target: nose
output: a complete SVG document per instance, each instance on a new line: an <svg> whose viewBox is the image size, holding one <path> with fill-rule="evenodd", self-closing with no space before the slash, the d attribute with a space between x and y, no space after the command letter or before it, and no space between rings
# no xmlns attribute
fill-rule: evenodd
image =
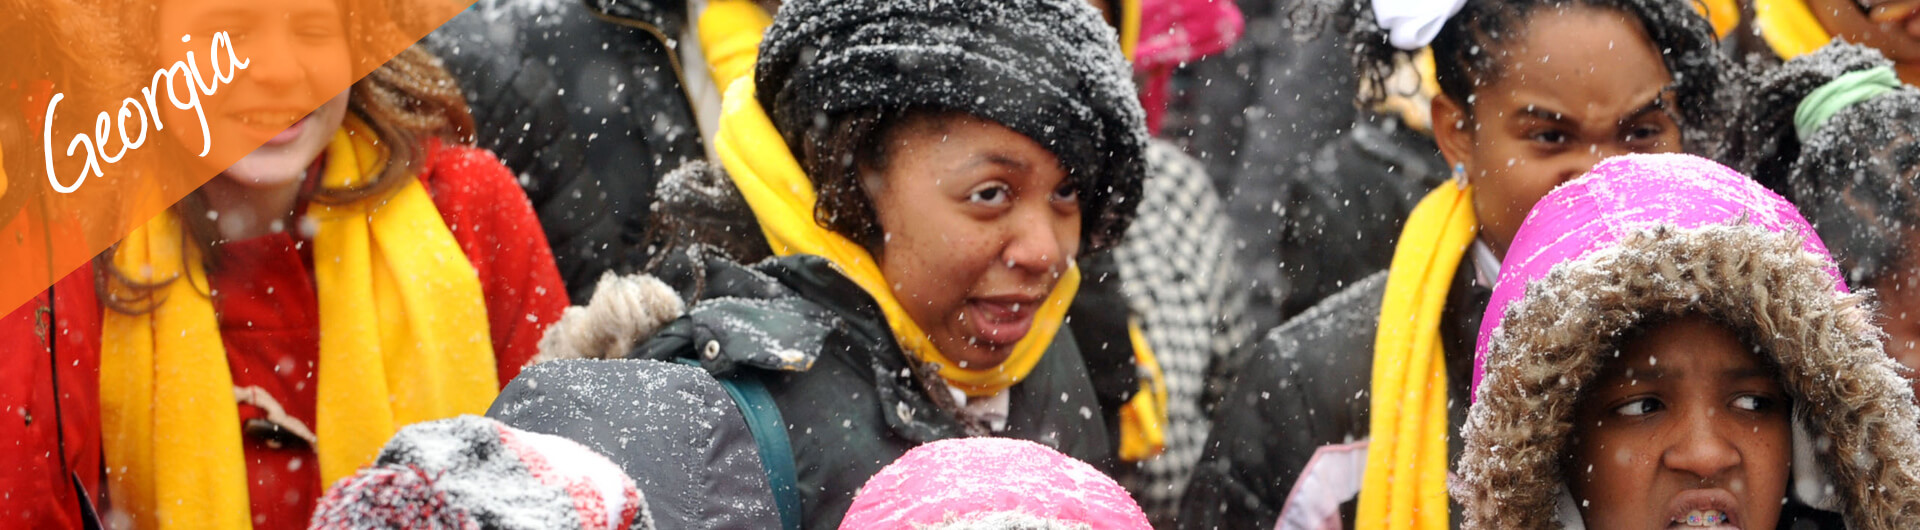
<svg viewBox="0 0 1920 530"><path fill-rule="evenodd" d="M1730 443L1729 439L1715 428L1714 421L1707 413L1693 413L1679 426L1673 442L1662 455L1662 465L1669 469L1690 474L1704 480L1719 476L1743 463L1739 450Z"/></svg>
<svg viewBox="0 0 1920 530"><path fill-rule="evenodd" d="M265 28L260 28L249 34L245 45L251 58L251 64L241 77L267 88L283 90L303 87L306 71L302 65L308 63L299 56L301 48L292 42L288 31L276 31L270 24Z"/></svg>
<svg viewBox="0 0 1920 530"><path fill-rule="evenodd" d="M1560 169L1559 180L1562 184L1585 174L1602 161L1612 157L1633 154L1632 150L1614 142L1589 144L1583 154L1569 158L1567 166Z"/></svg>
<svg viewBox="0 0 1920 530"><path fill-rule="evenodd" d="M1077 238L1077 231L1063 226L1067 221L1044 207L1029 209L1026 215L1015 216L1007 226L1011 233L1001 256L1009 268L1029 274L1051 274L1061 272L1067 262L1071 261L1075 241L1070 241L1068 237ZM1077 215L1069 222L1078 223Z"/></svg>

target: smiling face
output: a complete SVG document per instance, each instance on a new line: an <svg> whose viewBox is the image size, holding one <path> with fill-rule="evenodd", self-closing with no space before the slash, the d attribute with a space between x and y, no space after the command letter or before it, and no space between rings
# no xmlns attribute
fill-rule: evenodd
<svg viewBox="0 0 1920 530"><path fill-rule="evenodd" d="M1728 327L1701 316L1690 316L1659 324L1623 344L1619 357L1608 364L1575 407L1573 436L1566 466L1568 486L1588 528L1651 529L1696 527L1774 529L1785 496L1790 466L1790 402L1775 375Z"/></svg>
<svg viewBox="0 0 1920 530"><path fill-rule="evenodd" d="M1012 347L1031 330L1037 310L1076 256L1082 221L1074 187L1052 153L1025 136L996 123L957 113L910 116L890 129L884 140L887 166L868 171L863 183L885 235L878 258L880 269L910 317L924 330L943 355L975 371L997 366L1012 353Z"/></svg>
<svg viewBox="0 0 1920 530"><path fill-rule="evenodd" d="M1533 205L1559 184L1580 176L1606 157L1632 153L1678 152L1681 148L1681 132L1668 108L1672 79L1657 50L1639 23L1621 12L1585 7L1539 8L1528 17L1523 32L1506 40L1496 52L1501 59L1494 79L1484 80L1474 91L1470 109L1444 96L1433 100L1436 139L1450 164L1463 164L1475 188L1474 205L1483 238L1501 257Z"/></svg>
<svg viewBox="0 0 1920 530"><path fill-rule="evenodd" d="M352 71L348 42L340 9L333 0L170 0L158 12L155 34L159 41L156 57L169 64L191 52L205 57L214 32L228 31L236 54L251 63L215 95L202 97L214 143L207 160L239 159L221 175L245 187L275 187L296 184L310 164L323 152L346 114ZM201 140L192 114L163 104L169 131L184 145L197 146ZM179 39L184 33L193 36L187 43Z"/></svg>

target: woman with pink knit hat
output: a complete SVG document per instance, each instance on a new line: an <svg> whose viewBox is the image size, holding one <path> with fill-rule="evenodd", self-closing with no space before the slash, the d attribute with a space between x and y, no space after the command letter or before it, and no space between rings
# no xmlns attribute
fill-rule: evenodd
<svg viewBox="0 0 1920 530"><path fill-rule="evenodd" d="M859 492L841 524L842 529L893 530L1033 529L1150 530L1145 514L1122 487L1090 465L1038 443L1016 439L979 437L943 440L916 447L869 479Z"/></svg>
<svg viewBox="0 0 1920 530"><path fill-rule="evenodd" d="M1637 155L1611 159L1546 196L1528 215L1508 251L1480 332L1474 392L1452 494L1463 508L1465 528L1917 528L1920 519L1920 412L1896 365L1884 352L1867 297L1849 292L1825 247L1793 205L1731 169L1687 155Z"/></svg>

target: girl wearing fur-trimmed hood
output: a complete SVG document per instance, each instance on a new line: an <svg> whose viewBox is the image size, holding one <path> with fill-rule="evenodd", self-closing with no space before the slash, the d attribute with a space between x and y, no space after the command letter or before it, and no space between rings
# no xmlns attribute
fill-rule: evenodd
<svg viewBox="0 0 1920 530"><path fill-rule="evenodd" d="M1920 444L1913 394L1886 355L1863 295L1849 292L1825 247L1795 207L1744 176L1710 161L1682 155L1616 157L1549 194L1528 216L1506 258L1480 333L1473 404L1462 432L1464 450L1453 489L1469 528L1620 528L1624 516L1665 528L1671 525L1752 528L1912 528L1920 524ZM1727 382L1734 365L1760 376ZM1718 365L1709 362L1720 343L1734 346ZM1700 340L1668 340L1689 333Z"/></svg>

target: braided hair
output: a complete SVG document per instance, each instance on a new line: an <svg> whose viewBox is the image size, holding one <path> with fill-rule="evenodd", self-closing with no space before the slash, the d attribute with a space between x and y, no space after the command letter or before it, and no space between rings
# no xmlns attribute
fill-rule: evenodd
<svg viewBox="0 0 1920 530"><path fill-rule="evenodd" d="M1872 48L1836 42L1763 73L1745 97L1722 157L1727 164L1794 202L1814 225L1824 243L1834 252L1851 285L1870 285L1895 271L1895 266L1915 259L1903 241L1920 225L1920 90L1908 85L1841 109L1802 142L1794 123L1794 115L1807 95L1843 75L1894 64Z"/></svg>
<svg viewBox="0 0 1920 530"><path fill-rule="evenodd" d="M1430 44L1434 59L1435 77L1442 94L1471 114L1475 89L1495 82L1502 73L1503 50L1520 38L1531 17L1540 10L1585 7L1617 11L1640 23L1672 76L1676 115L1689 149L1704 153L1714 139L1709 132L1717 130L1724 113L1716 95L1729 73L1728 62L1719 50L1710 22L1695 11L1691 3L1671 0L1468 0L1443 26ZM1310 12L1294 15L1318 28L1345 32L1354 47L1353 62L1361 81L1372 87L1391 87L1388 81L1400 64L1412 60L1412 53L1398 48L1388 42L1388 30L1379 24L1372 11L1372 0L1309 0ZM1355 103L1365 108L1379 104L1390 95L1386 90L1362 90Z"/></svg>

